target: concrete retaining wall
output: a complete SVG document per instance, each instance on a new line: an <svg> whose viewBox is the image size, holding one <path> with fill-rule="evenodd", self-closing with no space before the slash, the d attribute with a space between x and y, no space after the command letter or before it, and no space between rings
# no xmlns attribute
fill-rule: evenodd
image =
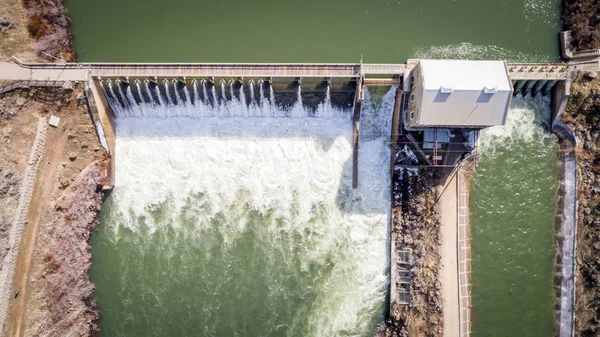
<svg viewBox="0 0 600 337"><path fill-rule="evenodd" d="M555 286L557 295L555 329L555 335L561 337L573 337L574 331L575 275L576 242L577 230L577 201L576 197L577 181L577 163L574 151L576 144L576 138L567 125L557 119L553 124L552 130L559 138L560 173L556 222L557 240L556 267L557 277Z"/></svg>
<svg viewBox="0 0 600 337"><path fill-rule="evenodd" d="M101 124L101 131L99 131L98 125L95 124L96 129L99 134L102 133L106 144L108 148L109 164L107 168L105 189L112 189L115 184L115 136L116 128L114 122L114 114L107 100L103 89L99 85L98 80L91 80L88 84L91 94L89 97L97 111L98 118L95 122Z"/></svg>

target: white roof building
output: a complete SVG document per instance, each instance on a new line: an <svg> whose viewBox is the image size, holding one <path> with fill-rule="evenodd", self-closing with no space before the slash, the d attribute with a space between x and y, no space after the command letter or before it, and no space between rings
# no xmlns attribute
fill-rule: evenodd
<svg viewBox="0 0 600 337"><path fill-rule="evenodd" d="M418 65L413 69L411 90L412 94L407 116L407 126L412 127L483 127L504 124L513 93L513 87L504 61L433 60L419 60Z"/></svg>

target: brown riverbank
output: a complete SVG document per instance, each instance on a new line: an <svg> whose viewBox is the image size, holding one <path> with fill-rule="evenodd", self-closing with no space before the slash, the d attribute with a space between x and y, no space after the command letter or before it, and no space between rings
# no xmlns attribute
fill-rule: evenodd
<svg viewBox="0 0 600 337"><path fill-rule="evenodd" d="M0 60L8 61L14 55L25 61L31 61L43 59L52 62L62 59L68 61L75 61L76 55L71 48L72 36L69 30L71 21L61 0L0 0Z"/></svg>
<svg viewBox="0 0 600 337"><path fill-rule="evenodd" d="M75 61L76 57L75 53L71 48L72 36L68 29L72 23L63 4L62 0L46 0L42 1L36 0L23 0L23 4L26 9L27 19L27 29L30 35L36 40L35 47L35 51L38 56L51 61L58 59L69 61Z"/></svg>
<svg viewBox="0 0 600 337"><path fill-rule="evenodd" d="M600 253L600 110L600 80L586 78L580 74L571 86L571 96L562 120L570 127L579 141L575 149L575 153L578 162L577 175L578 179L577 190L578 209L577 220L577 247L576 256L575 336L600 336L600 261L598 257Z"/></svg>

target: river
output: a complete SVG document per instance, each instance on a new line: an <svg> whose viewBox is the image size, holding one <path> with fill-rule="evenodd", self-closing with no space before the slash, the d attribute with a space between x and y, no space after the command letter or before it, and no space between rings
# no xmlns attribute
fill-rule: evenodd
<svg viewBox="0 0 600 337"><path fill-rule="evenodd" d="M505 126L486 129L481 133L480 146L480 161L474 172L471 198L472 214L473 259L472 264L473 326L476 336L551 336L553 331L554 281L554 232L557 197L558 160L556 138L548 133L550 113L550 99L539 97L516 97L513 101Z"/></svg>
<svg viewBox="0 0 600 337"><path fill-rule="evenodd" d="M273 105L267 90L247 106L232 98L214 105L215 99L201 99L188 108L182 104L165 109L170 100L181 100L187 97L167 97L163 88L162 103L121 106L117 120L116 185L101 214L99 231L94 234L92 276L103 317L100 323L105 336L369 336L384 314L387 282L387 228L389 219L388 134L393 97L388 91L367 99L361 121L369 127L361 130L361 187L353 192L348 167L351 156L352 126L349 110L330 106L326 97L316 112L298 103L286 109ZM540 0L475 1L394 0L296 1L167 1L65 0L72 20L78 61L117 62L358 62L361 54L368 63L400 63L409 58L505 59L518 62L546 62L558 60L559 3ZM483 132L482 160L473 177L474 282L474 322L477 336L548 336L552 328L552 235L556 160L554 140L531 118L547 113L548 101L517 99L511 110L508 127ZM123 103L131 103L124 92Z"/></svg>

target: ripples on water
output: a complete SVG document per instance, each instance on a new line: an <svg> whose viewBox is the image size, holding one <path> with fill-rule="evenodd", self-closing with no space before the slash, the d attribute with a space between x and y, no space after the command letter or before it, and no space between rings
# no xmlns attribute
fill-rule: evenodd
<svg viewBox="0 0 600 337"><path fill-rule="evenodd" d="M418 47L413 50L413 58L422 59L460 59L483 60L491 59L494 60L506 60L507 62L522 63L535 63L554 62L557 56L540 53L529 53L519 52L494 45L478 45L466 42L458 44L440 45L436 46Z"/></svg>
<svg viewBox="0 0 600 337"><path fill-rule="evenodd" d="M351 189L352 127L350 111L343 117L321 118L117 118L116 165L116 186L101 215L101 228L94 238L92 277L103 316L102 329L107 336L371 336L377 322L382 318L387 278L386 250L389 215L389 151L387 142L395 91L391 89L377 109L372 109L368 94L363 110L364 127L360 153L359 190Z"/></svg>
<svg viewBox="0 0 600 337"><path fill-rule="evenodd" d="M554 228L558 163L555 137L547 132L550 116L550 99L540 97L534 98L516 97L513 102L505 126L489 128L481 133L480 146L480 162L473 175L472 201L473 254L473 303L474 329L478 336L548 336L552 335L554 294L553 290Z"/></svg>

